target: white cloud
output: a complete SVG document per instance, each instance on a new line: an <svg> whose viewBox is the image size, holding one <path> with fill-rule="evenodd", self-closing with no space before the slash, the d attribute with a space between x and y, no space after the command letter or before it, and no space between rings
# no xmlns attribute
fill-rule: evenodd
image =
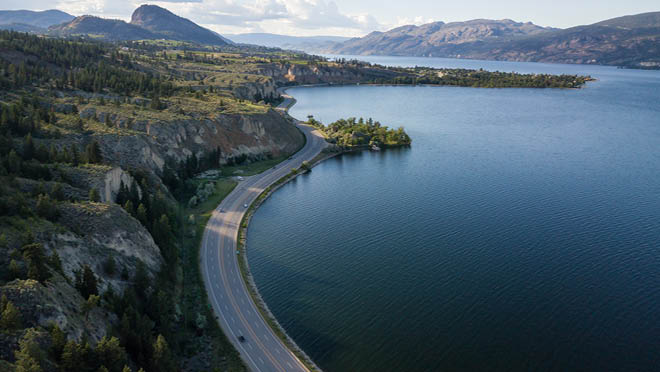
<svg viewBox="0 0 660 372"><path fill-rule="evenodd" d="M416 25L418 26L424 24L435 22L437 21L436 19L423 17L423 16L412 17L397 17L397 20L395 24L390 27L390 28L394 28L402 26L411 25Z"/></svg>
<svg viewBox="0 0 660 372"><path fill-rule="evenodd" d="M331 34L354 36L385 28L371 14L348 14L341 11L334 0L155 0L148 3L164 7L176 14L220 32L273 32L302 35ZM74 15L88 14L111 18L129 20L134 9L147 2L143 0L1 0L10 2L6 8L43 10L54 7Z"/></svg>

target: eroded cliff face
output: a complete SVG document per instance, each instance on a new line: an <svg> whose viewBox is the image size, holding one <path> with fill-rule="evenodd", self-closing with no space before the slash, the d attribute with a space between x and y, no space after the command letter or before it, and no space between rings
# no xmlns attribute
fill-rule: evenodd
<svg viewBox="0 0 660 372"><path fill-rule="evenodd" d="M33 226L35 240L43 244L45 254L51 258L56 252L61 262L61 271L53 269L51 278L43 284L33 280L15 280L0 288L0 295L4 295L17 306L21 313L24 326L32 327L56 324L67 333L69 338L79 340L84 333L93 342L100 340L116 319L105 308L96 308L86 315L81 312L85 300L74 286L76 271L80 270L83 264L89 265L97 277L99 294L111 289L120 295L131 283L132 278L123 276L121 272L134 273L139 261L143 262L149 276L154 277L161 267L163 260L159 249L146 229L117 204L65 202L58 207L60 215L57 224L47 224L43 223ZM107 264L111 258L114 263L114 269L109 272Z"/></svg>
<svg viewBox="0 0 660 372"><path fill-rule="evenodd" d="M269 79L262 83L245 83L233 88L232 91L235 97L242 99L253 100L257 97L261 97L262 99L269 98L275 99L279 97L279 93L277 93L277 87L274 80Z"/></svg>
<svg viewBox="0 0 660 372"><path fill-rule="evenodd" d="M184 160L192 154L199 156L219 148L221 152L221 162L225 162L230 158L244 154L253 159L259 159L266 156L278 156L296 151L303 144L303 136L292 123L272 109L265 113L244 115L234 114L219 114L212 118L165 121L138 121L132 124L117 115L110 120L116 126L128 126L135 131L135 135L101 135L94 137L99 141L104 158L108 162L120 165L123 169L146 168L160 174L167 159L170 158L178 162Z"/></svg>

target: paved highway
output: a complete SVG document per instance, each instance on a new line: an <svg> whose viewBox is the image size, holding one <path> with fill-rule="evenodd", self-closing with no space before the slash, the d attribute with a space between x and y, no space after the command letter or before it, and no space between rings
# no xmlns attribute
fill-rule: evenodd
<svg viewBox="0 0 660 372"><path fill-rule="evenodd" d="M205 229L201 249L201 260L202 272L208 296L214 312L224 332L239 352L250 370L266 372L275 371L309 371L272 331L258 311L241 276L238 264L237 241L239 224L246 210L245 205L250 205L263 190L295 168L299 167L303 161L313 159L327 144L321 135L310 127L297 123L296 125L303 131L307 139L305 147L289 159L258 175L245 177L214 211ZM285 95L285 101L279 106L286 109L291 103L292 98ZM242 335L244 341L238 341Z"/></svg>

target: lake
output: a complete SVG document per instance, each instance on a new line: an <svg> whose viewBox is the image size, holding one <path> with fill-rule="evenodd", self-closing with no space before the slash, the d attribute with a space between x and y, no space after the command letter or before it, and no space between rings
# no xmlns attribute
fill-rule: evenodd
<svg viewBox="0 0 660 372"><path fill-rule="evenodd" d="M248 230L248 260L257 285L273 313L299 346L325 371L612 371L652 371L660 367L660 71L623 70L610 67L474 61L432 58L358 57L387 65L479 68L521 72L589 74L598 79L579 90L492 89L440 87L341 86L290 89L289 93L298 100L290 114L302 120L310 114L327 124L342 117L371 117L390 127L404 126L414 142L411 148L351 154L329 159L279 190L257 210Z"/></svg>

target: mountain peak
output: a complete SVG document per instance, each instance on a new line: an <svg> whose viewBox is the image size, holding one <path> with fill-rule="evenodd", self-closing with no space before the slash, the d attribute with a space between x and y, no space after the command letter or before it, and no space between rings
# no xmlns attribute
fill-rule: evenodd
<svg viewBox="0 0 660 372"><path fill-rule="evenodd" d="M75 18L70 22L50 27L49 31L51 34L63 36L91 34L101 35L105 38L111 40L131 40L150 39L155 38L155 35L149 31L137 26L129 24L121 20L116 20L106 19L95 16L88 15L84 15Z"/></svg>
<svg viewBox="0 0 660 372"><path fill-rule="evenodd" d="M144 28L152 32L164 35L169 39L196 42L201 44L224 45L228 44L228 41L212 31L202 27L185 18L178 16L166 9L155 5L148 5L144 4L137 8L134 12L131 19L131 24Z"/></svg>

